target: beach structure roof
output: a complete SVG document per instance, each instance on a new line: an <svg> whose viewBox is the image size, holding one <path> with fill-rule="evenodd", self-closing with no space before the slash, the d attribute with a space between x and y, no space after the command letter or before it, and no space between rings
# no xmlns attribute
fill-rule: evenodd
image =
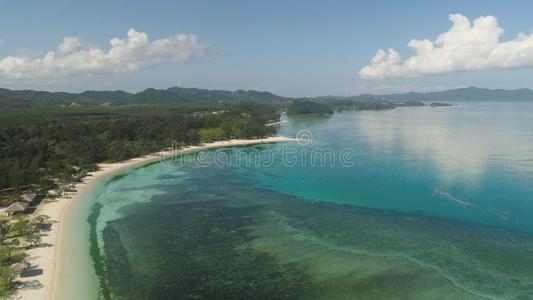
<svg viewBox="0 0 533 300"><path fill-rule="evenodd" d="M50 217L46 215L39 215L29 221L31 222L29 223L33 224L37 224L46 222Z"/></svg>
<svg viewBox="0 0 533 300"><path fill-rule="evenodd" d="M31 267L30 263L26 262L21 262L13 264L10 267L11 270L19 274L23 272L29 268Z"/></svg>
<svg viewBox="0 0 533 300"><path fill-rule="evenodd" d="M26 210L29 205L28 203L19 201L19 202L12 203L11 205L6 208L5 212L9 214L17 213L18 212L22 212Z"/></svg>
<svg viewBox="0 0 533 300"><path fill-rule="evenodd" d="M21 201L30 203L31 202L36 198L36 194L34 193L26 193L21 196Z"/></svg>

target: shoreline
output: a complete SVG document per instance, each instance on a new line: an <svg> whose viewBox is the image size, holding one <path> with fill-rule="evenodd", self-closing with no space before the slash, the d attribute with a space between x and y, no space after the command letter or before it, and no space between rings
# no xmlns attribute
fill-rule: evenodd
<svg viewBox="0 0 533 300"><path fill-rule="evenodd" d="M42 232L42 246L26 251L32 269L42 271L38 275L19 279L23 286L14 294L13 299L57 299L57 292L62 288L58 278L62 271L61 256L61 244L65 242L64 231L62 225L72 203L78 200L88 186L93 184L106 175L155 162L163 158L200 151L228 147L235 147L271 143L275 143L296 141L296 139L282 136L274 136L260 139L235 139L208 143L195 146L189 146L177 149L166 150L140 157L130 159L122 162L98 164L99 170L88 173L82 182L74 184L72 192L57 198L52 201L39 205L33 215L46 215L50 217L51 229Z"/></svg>

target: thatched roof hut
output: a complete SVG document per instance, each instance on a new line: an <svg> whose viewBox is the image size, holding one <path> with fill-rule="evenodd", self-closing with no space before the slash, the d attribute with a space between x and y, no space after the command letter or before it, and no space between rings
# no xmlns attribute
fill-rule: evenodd
<svg viewBox="0 0 533 300"><path fill-rule="evenodd" d="M20 275L21 274L25 271L31 267L30 263L26 262L20 262L18 263L12 264L10 267L11 270L16 273Z"/></svg>
<svg viewBox="0 0 533 300"><path fill-rule="evenodd" d="M24 202L30 203L34 201L37 195L33 193L26 193L21 196L21 201Z"/></svg>
<svg viewBox="0 0 533 300"><path fill-rule="evenodd" d="M13 203L5 209L5 211L9 216L15 214L15 213L24 212L27 208L29 205L27 202L17 202Z"/></svg>
<svg viewBox="0 0 533 300"><path fill-rule="evenodd" d="M45 222L50 219L50 217L46 215L39 215L30 220L31 225L32 224L41 224Z"/></svg>

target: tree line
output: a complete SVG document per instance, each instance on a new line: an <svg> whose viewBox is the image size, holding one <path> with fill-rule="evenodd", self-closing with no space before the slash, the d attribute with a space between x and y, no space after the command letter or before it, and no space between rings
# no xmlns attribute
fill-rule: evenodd
<svg viewBox="0 0 533 300"><path fill-rule="evenodd" d="M31 122L19 124L0 124L0 190L31 185L46 187L51 184L54 178L66 180L81 170L94 170L97 163L120 161L154 152L175 144L182 145L197 144L201 142L232 138L243 138L262 137L272 133L273 128L264 125L277 117L274 108L261 104L243 103L231 106L221 111L202 111L198 113L184 113L160 110L146 114L106 115L96 118L79 117L75 118L62 118L40 121L34 117Z"/></svg>

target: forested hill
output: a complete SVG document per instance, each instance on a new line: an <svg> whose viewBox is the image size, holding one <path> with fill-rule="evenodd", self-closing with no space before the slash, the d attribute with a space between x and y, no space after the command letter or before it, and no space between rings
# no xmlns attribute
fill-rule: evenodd
<svg viewBox="0 0 533 300"><path fill-rule="evenodd" d="M529 89L517 89L513 90L495 89L486 89L474 87L465 88L455 89L438 92L419 93L413 92L400 94L378 95L366 94L350 97L338 97L332 96L320 97L323 99L334 99L339 100L339 99L355 101L367 101L371 100L376 101L414 101L435 102L458 101L460 102L473 101L479 102L488 101L494 102L495 101L509 102L514 101L533 101L533 91Z"/></svg>
<svg viewBox="0 0 533 300"><path fill-rule="evenodd" d="M317 102L312 101L308 101L296 100L289 105L287 109L287 114L290 115L313 114L333 114L333 111L331 107L325 104Z"/></svg>
<svg viewBox="0 0 533 300"><path fill-rule="evenodd" d="M157 106L120 106L70 107L62 109L0 109L0 207L9 205L18 193L30 188L35 191L45 192L55 186L57 182L69 182L73 175L77 176L85 172L95 169L98 163L120 161L158 151L171 146L181 146L234 138L252 138L263 137L275 133L276 128L265 124L279 120L279 115L273 106L266 104L245 102L226 104L224 110L214 111L198 106L193 113L183 111L177 107Z"/></svg>
<svg viewBox="0 0 533 300"><path fill-rule="evenodd" d="M212 90L193 88L172 87L167 89L156 89L150 88L137 93L129 93L121 90L113 91L86 91L79 93L54 92L27 90L18 90L0 89L0 108L35 108L79 106L122 105L177 105L181 106L249 102L277 104L284 106L290 101L298 99L279 96L266 91L246 90L229 91L225 90ZM533 101L533 91L529 89L506 90L500 89L486 89L471 87L438 92L420 93L413 92L401 94L378 95L366 94L349 97L341 97L331 96L312 98L306 100L321 101L336 100L371 103L378 102L405 102L414 101L435 102L458 101Z"/></svg>
<svg viewBox="0 0 533 300"><path fill-rule="evenodd" d="M210 90L194 88L187 88L173 87L163 90L150 88L137 93L130 93L123 91L87 91L80 93L52 92L27 90L18 90L0 89L0 108L28 108L39 107L72 106L111 105L181 105L194 103L197 104L218 103L223 102L227 103L244 102L266 102L270 103L283 102L291 99L283 97L267 92L251 90L247 91L243 90L232 91L218 90Z"/></svg>

